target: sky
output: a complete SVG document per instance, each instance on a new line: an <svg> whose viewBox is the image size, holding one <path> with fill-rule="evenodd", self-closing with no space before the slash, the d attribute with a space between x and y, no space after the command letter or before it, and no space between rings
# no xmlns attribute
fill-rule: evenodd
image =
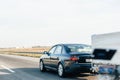
<svg viewBox="0 0 120 80"><path fill-rule="evenodd" d="M115 32L119 32L120 30L120 0L0 0L0 46L1 48L6 47L22 47L39 46L37 45L43 46L47 46L62 43L74 43L91 44L91 36L95 34L101 34Z"/></svg>

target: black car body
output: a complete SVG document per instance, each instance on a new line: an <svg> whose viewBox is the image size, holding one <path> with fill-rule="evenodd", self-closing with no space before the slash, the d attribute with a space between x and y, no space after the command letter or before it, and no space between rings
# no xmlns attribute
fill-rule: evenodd
<svg viewBox="0 0 120 80"><path fill-rule="evenodd" d="M92 70L93 65L92 60L93 57L95 57L91 54L90 49L91 51L91 47L87 45L81 44L60 44L53 46L48 52L44 52L44 56L43 54L40 58L40 64L39 66L41 71L45 71L46 69L50 69L58 71L58 75L61 77L65 75L65 73L76 72L82 73L91 72Z"/></svg>

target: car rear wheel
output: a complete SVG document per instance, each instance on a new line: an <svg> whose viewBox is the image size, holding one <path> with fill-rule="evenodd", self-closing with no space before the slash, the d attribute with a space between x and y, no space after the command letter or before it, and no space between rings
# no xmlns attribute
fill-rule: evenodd
<svg viewBox="0 0 120 80"><path fill-rule="evenodd" d="M65 73L63 65L61 64L62 63L58 64L58 74L60 77L64 77L65 75Z"/></svg>
<svg viewBox="0 0 120 80"><path fill-rule="evenodd" d="M40 61L39 67L41 72L43 72L47 69L45 69L43 61Z"/></svg>

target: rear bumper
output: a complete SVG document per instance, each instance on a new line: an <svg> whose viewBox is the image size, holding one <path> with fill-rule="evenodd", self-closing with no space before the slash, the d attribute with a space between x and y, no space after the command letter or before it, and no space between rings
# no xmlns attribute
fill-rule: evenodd
<svg viewBox="0 0 120 80"><path fill-rule="evenodd" d="M69 66L66 66L65 69L66 72L75 72L84 73L88 73L92 72L93 68L92 70L93 64L91 63L74 63Z"/></svg>

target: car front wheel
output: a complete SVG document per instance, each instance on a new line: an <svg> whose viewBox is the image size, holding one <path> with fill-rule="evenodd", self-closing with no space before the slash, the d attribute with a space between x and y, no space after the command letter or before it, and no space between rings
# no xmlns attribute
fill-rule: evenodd
<svg viewBox="0 0 120 80"><path fill-rule="evenodd" d="M43 61L40 61L39 67L41 72L44 72L45 70L44 64Z"/></svg>
<svg viewBox="0 0 120 80"><path fill-rule="evenodd" d="M60 77L64 77L65 75L65 73L63 65L61 64L62 63L58 64L58 74Z"/></svg>

